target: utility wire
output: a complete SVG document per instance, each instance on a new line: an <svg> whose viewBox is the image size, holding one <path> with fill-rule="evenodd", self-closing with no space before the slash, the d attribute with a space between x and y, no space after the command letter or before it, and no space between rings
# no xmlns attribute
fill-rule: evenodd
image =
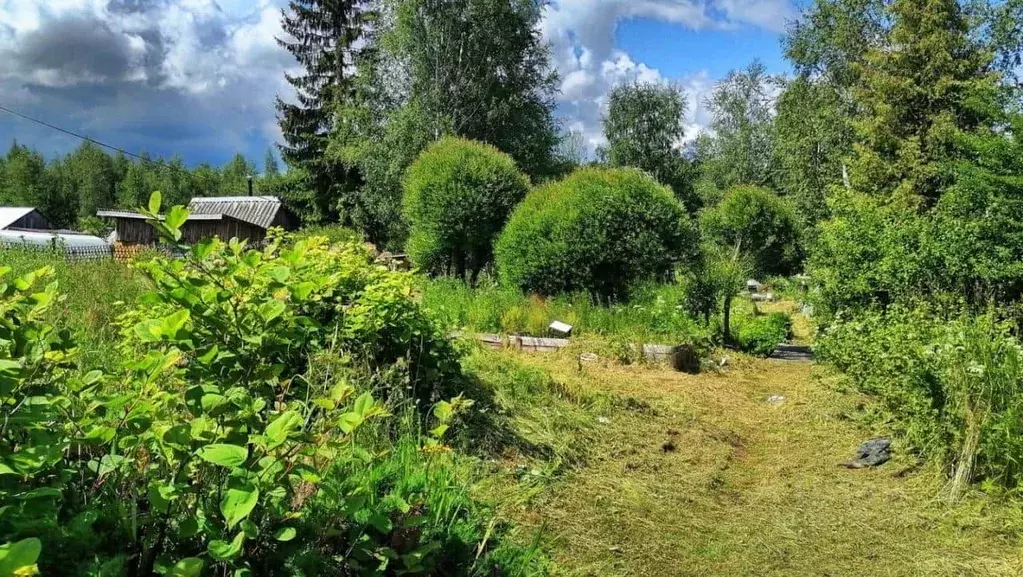
<svg viewBox="0 0 1023 577"><path fill-rule="evenodd" d="M151 159L96 140L91 138L51 124L39 119L28 116L0 105L0 110L29 121L94 144L119 152L123 154L151 164L158 164Z"/></svg>
<svg viewBox="0 0 1023 577"><path fill-rule="evenodd" d="M23 119L57 131L96 145L101 146L147 163L151 166L173 170L182 170L188 174L192 173L185 167L181 167L163 162L159 162L147 157L130 152L120 148L54 125L39 119L23 114L0 105L0 111L5 112Z"/></svg>

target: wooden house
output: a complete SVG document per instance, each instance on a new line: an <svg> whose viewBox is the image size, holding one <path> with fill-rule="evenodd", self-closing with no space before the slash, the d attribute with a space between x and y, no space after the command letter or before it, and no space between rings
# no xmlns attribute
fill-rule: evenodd
<svg viewBox="0 0 1023 577"><path fill-rule="evenodd" d="M195 198L188 204L189 216L181 228L183 242L189 244L213 237L218 237L225 241L235 237L253 244L264 240L270 227L280 227L286 230L296 230L300 221L275 197L255 196L251 197L229 197ZM142 248L159 244L159 238L154 228L146 222L147 216L135 212L115 210L97 211L97 216L113 221L115 230L110 239L115 248L115 255L127 257Z"/></svg>

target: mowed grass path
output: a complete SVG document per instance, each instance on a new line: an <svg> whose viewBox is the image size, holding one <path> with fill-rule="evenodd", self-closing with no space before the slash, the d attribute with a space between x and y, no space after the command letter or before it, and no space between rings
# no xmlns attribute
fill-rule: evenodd
<svg viewBox="0 0 1023 577"><path fill-rule="evenodd" d="M855 420L859 398L836 392L831 378L821 378L810 364L743 360L723 374L685 375L658 368L591 365L580 371L574 356L518 356L521 362L542 367L576 391L608 391L625 401L595 417L594 430L586 434L586 459L514 515L520 523L546 529L556 564L556 574L579 576L785 575L842 576L908 576L1023 575L1023 555L1019 535L1023 522L1019 507L977 493L954 507L942 501L942 474L901 454L883 467L872 470L851 470L840 467L872 433ZM776 406L765 401L772 394L786 397Z"/></svg>

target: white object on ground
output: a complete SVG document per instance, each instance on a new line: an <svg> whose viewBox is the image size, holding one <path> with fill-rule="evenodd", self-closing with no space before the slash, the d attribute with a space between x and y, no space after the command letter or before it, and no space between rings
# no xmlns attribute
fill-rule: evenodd
<svg viewBox="0 0 1023 577"><path fill-rule="evenodd" d="M561 336L566 337L570 336L573 328L572 326L567 324L560 321L555 320L549 325L549 329L555 334Z"/></svg>

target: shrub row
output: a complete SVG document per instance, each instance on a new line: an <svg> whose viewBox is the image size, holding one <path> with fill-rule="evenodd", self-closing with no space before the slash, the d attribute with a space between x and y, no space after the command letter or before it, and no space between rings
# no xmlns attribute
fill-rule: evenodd
<svg viewBox="0 0 1023 577"><path fill-rule="evenodd" d="M517 171L511 158L489 146L447 137L429 147L410 168L404 181L404 209L412 230L407 250L418 267L432 274L470 275L474 279L493 259L505 285L545 295L581 290L603 297L624 297L633 283L668 273L674 265L692 261L698 245L696 227L670 190L636 169L582 169L559 182L547 184L528 193L529 181Z"/></svg>

